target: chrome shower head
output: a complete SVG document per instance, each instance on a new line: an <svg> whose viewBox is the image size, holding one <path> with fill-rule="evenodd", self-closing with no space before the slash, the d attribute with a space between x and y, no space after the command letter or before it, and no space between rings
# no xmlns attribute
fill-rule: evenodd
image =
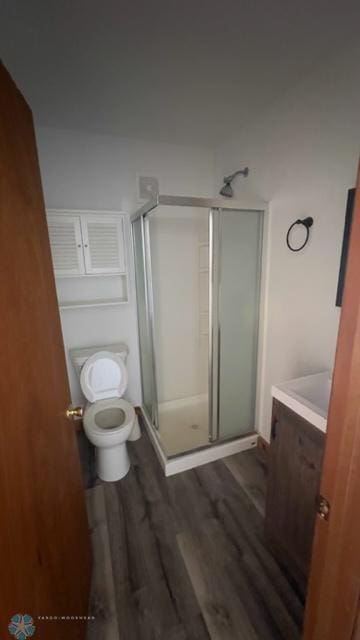
<svg viewBox="0 0 360 640"><path fill-rule="evenodd" d="M232 182L236 176L242 174L245 178L249 174L249 170L247 166L244 170L239 170L229 176L223 178L224 185L220 191L220 195L231 198L232 196L233 198L233 189L231 185Z"/></svg>
<svg viewBox="0 0 360 640"><path fill-rule="evenodd" d="M225 183L221 190L220 191L220 195L231 198L232 196L233 198L233 189L230 183L231 182L225 182Z"/></svg>

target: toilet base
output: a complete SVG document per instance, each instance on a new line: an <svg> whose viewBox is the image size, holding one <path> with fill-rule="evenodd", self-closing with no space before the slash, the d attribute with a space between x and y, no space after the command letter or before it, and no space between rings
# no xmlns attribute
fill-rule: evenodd
<svg viewBox="0 0 360 640"><path fill-rule="evenodd" d="M96 464L97 474L101 480L108 482L114 482L119 480L126 476L130 468L130 459L127 451L126 442L125 442L116 446L107 448L96 448Z"/></svg>

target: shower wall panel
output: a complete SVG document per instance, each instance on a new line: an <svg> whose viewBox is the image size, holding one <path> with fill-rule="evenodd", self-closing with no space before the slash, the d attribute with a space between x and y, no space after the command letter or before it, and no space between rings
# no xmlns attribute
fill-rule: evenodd
<svg viewBox="0 0 360 640"><path fill-rule="evenodd" d="M157 386L159 403L207 393L208 375L208 276L206 260L207 224L207 214L203 211L198 212L170 207L161 207L150 216L149 228L154 305L154 339L156 354Z"/></svg>

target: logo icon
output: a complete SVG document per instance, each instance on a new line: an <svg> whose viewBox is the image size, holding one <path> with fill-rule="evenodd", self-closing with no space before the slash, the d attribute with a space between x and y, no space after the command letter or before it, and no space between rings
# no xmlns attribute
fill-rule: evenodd
<svg viewBox="0 0 360 640"><path fill-rule="evenodd" d="M8 627L9 633L14 636L18 640L25 640L29 637L33 636L35 632L35 627L33 619L30 615L26 614L16 614L12 617Z"/></svg>

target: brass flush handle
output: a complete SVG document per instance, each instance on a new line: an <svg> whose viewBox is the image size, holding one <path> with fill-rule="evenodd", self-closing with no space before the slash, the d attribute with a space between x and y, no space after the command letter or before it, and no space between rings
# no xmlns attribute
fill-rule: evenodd
<svg viewBox="0 0 360 640"><path fill-rule="evenodd" d="M328 500L321 495L318 496L317 505L317 512L320 517L324 520L328 520L329 519L330 511L330 504Z"/></svg>
<svg viewBox="0 0 360 640"><path fill-rule="evenodd" d="M68 419L77 418L82 418L84 413L84 408L80 406L76 407L72 407L71 404L66 411L66 416Z"/></svg>

